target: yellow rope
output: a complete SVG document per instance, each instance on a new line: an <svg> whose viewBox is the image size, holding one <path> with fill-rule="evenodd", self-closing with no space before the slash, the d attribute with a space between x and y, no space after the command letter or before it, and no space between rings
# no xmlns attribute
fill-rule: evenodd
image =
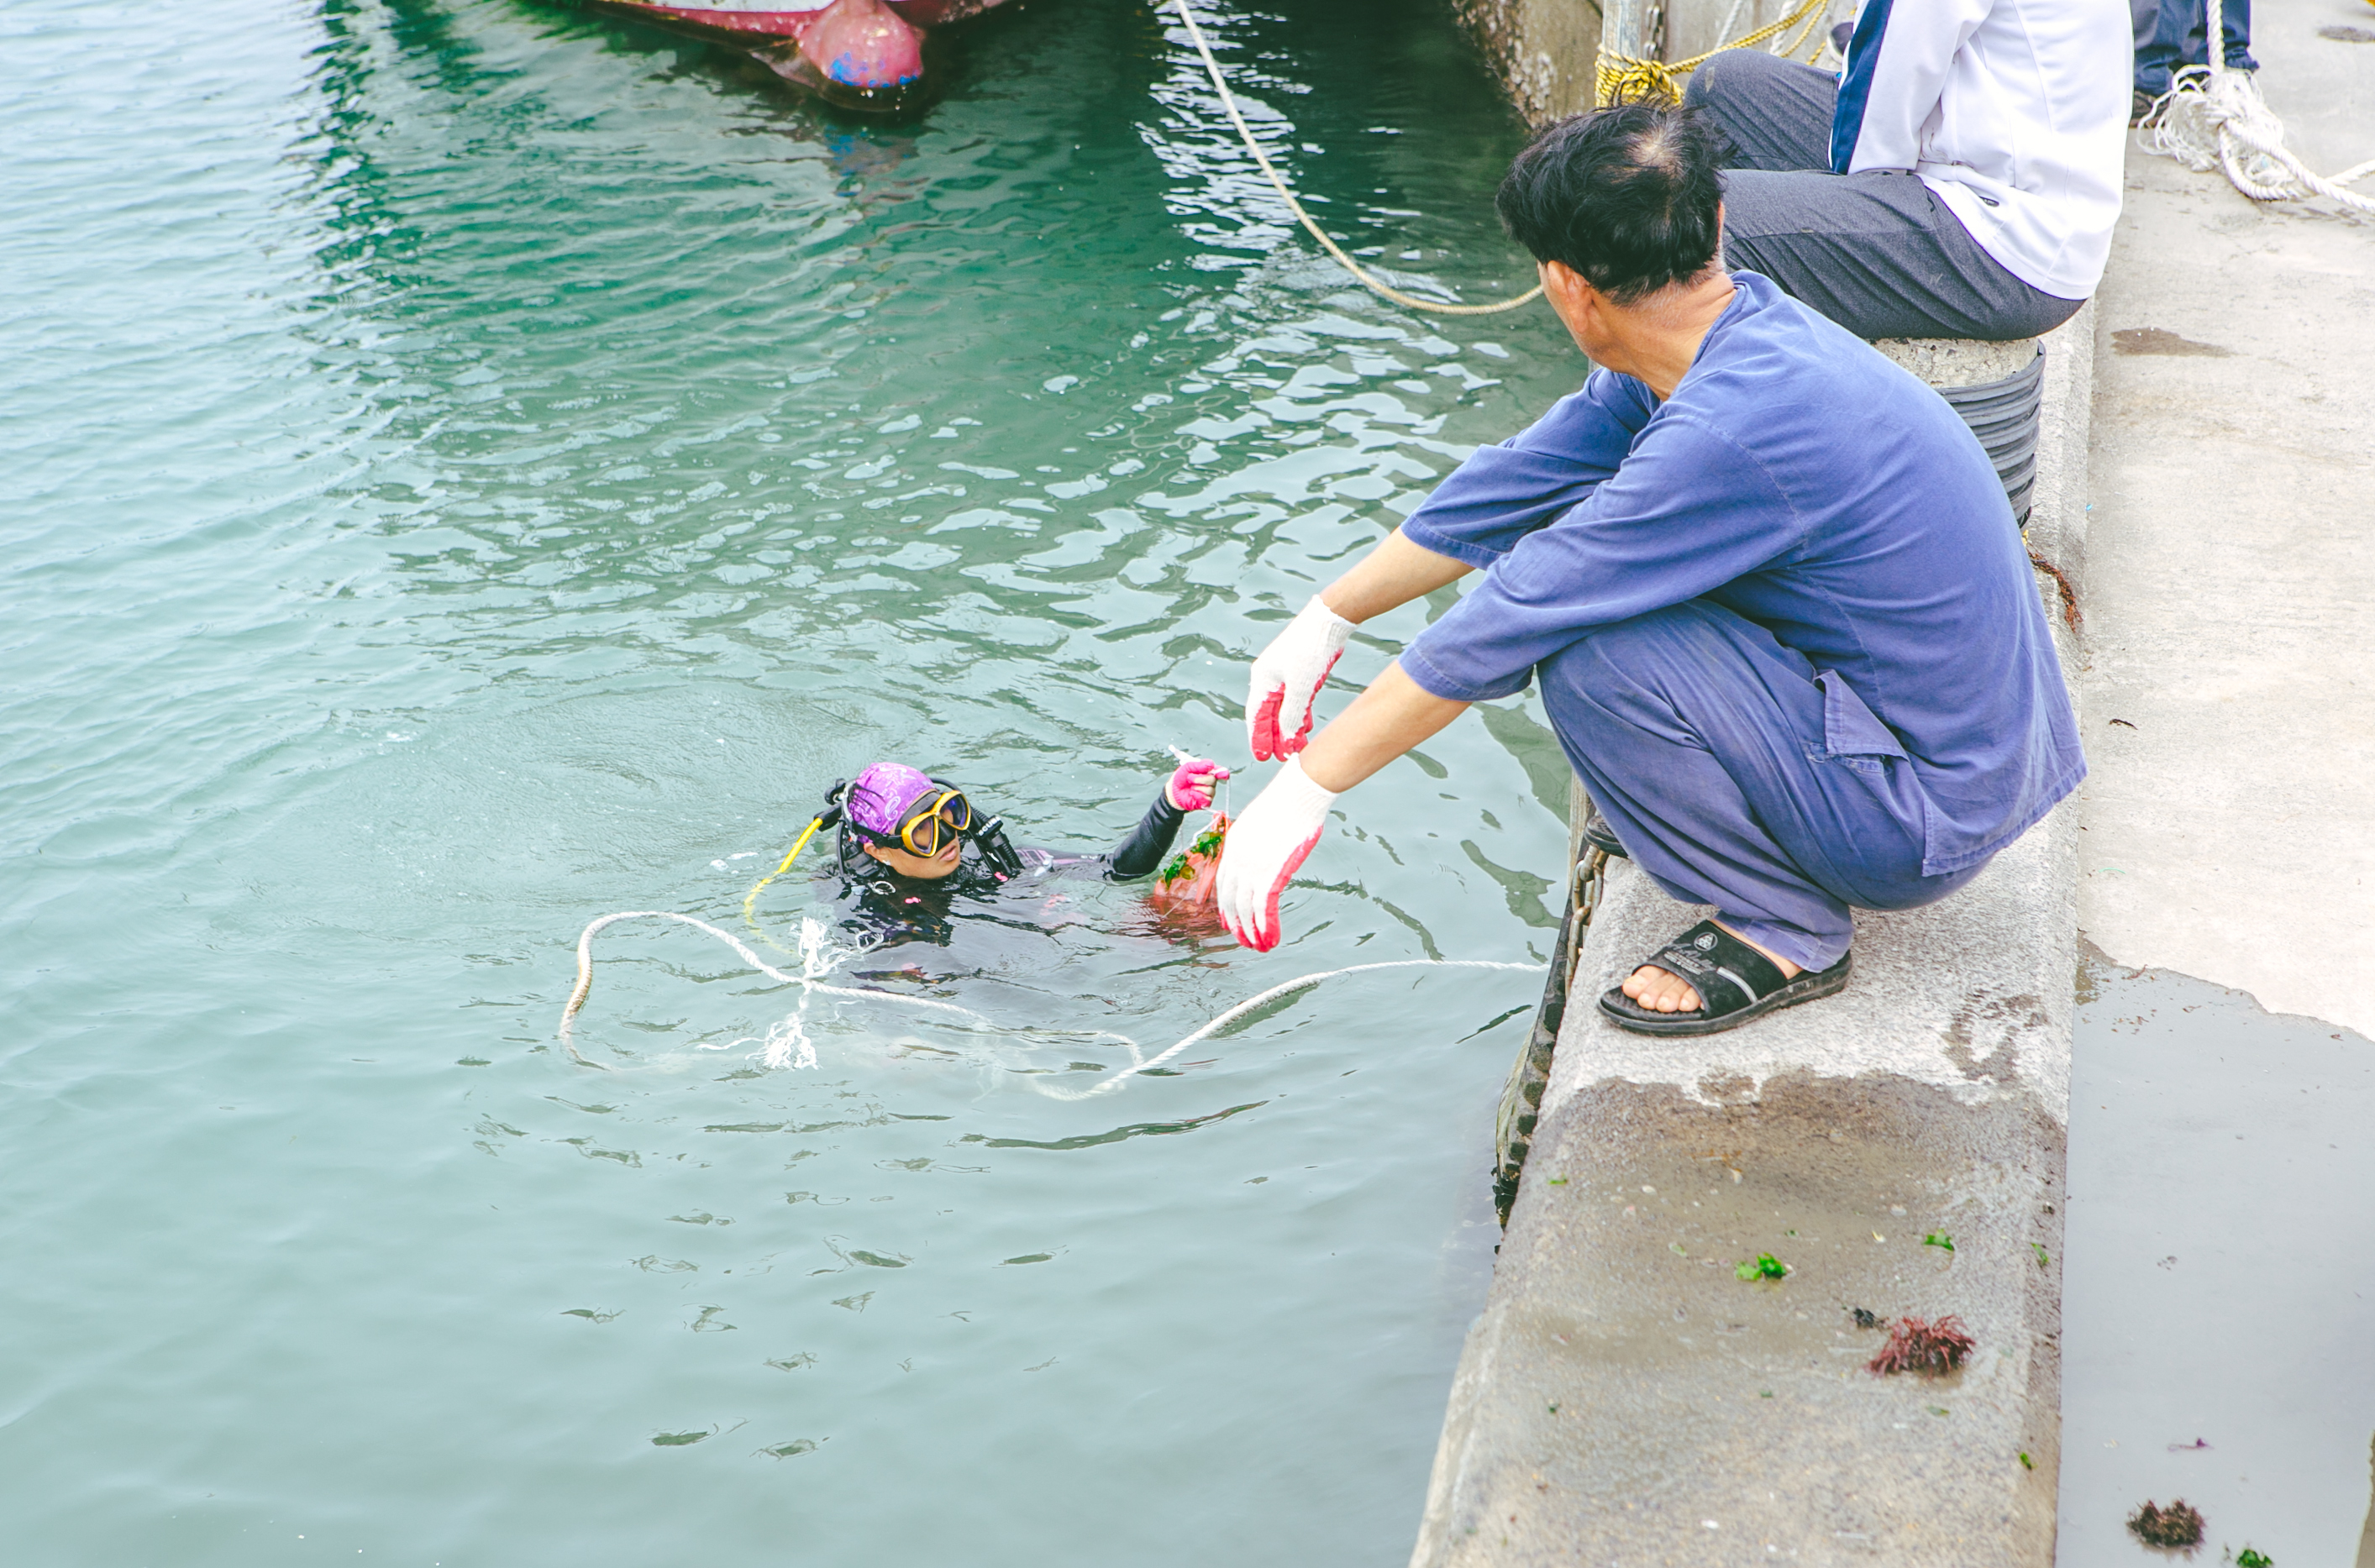
<svg viewBox="0 0 2375 1568"><path fill-rule="evenodd" d="M776 869L757 882L747 894L742 908L744 921L755 933L760 931L753 917L754 902L768 885L789 869L812 836L823 824L823 817L820 816L810 822Z"/></svg>
<svg viewBox="0 0 2375 1568"><path fill-rule="evenodd" d="M1801 31L1780 52L1793 56L1827 10L1828 0L1806 0L1806 4L1787 17L1687 60L1671 63L1602 51L1598 60L1594 102L1601 108L1622 100L1645 96L1674 100L1682 97L1681 78L1718 53L1760 44L1803 22Z"/></svg>
<svg viewBox="0 0 2375 1568"><path fill-rule="evenodd" d="M1173 1L1220 97L1221 102L1247 147L1282 199L1306 230L1332 257L1365 287L1384 298L1413 309L1447 315L1483 315L1510 311L1530 302L1542 293L1540 286L1520 296L1489 305L1453 305L1432 301L1397 290L1369 274L1323 230L1291 192L1248 128L1186 0Z"/></svg>

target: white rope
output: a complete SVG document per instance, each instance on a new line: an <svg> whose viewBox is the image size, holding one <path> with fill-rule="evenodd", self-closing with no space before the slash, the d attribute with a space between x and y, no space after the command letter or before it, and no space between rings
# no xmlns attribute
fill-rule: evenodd
<svg viewBox="0 0 2375 1568"><path fill-rule="evenodd" d="M990 1020L972 1009L936 1000L823 984L820 976L839 961L865 949L838 949L826 942L821 926L812 920L804 922L802 947L804 973L794 974L772 966L734 935L698 918L668 911L619 912L597 918L585 927L577 944L578 977L560 1020L559 1036L575 1062L599 1068L577 1052L572 1037L573 1019L589 995L592 983L592 940L598 932L616 922L643 918L667 919L696 928L726 943L757 971L778 983L803 986L803 1013L808 995L817 993L859 999L883 1001L955 1014L995 1028ZM1067 1091L1034 1085L1053 1099L1081 1100L1111 1091L1128 1078L1157 1068L1190 1046L1277 999L1334 978L1394 969L1459 967L1537 973L1544 966L1490 961L1406 960L1369 963L1306 974L1273 986L1227 1009L1153 1057L1134 1062L1081 1091ZM814 1065L798 1015L771 1030L766 1041L769 1066ZM1135 1054L1139 1046L1125 1034L1095 1032L1125 1044ZM802 1060L788 1060L793 1044L802 1046Z"/></svg>
<svg viewBox="0 0 2375 1568"><path fill-rule="evenodd" d="M1285 206L1331 256L1365 286L1383 298L1413 309L1447 315L1486 315L1514 310L1536 299L1543 292L1540 285L1520 296L1490 304L1475 305L1447 304L1425 300L1396 289L1368 273L1324 230L1292 193L1248 126L1186 0L1174 0L1175 6L1239 137Z"/></svg>
<svg viewBox="0 0 2375 1568"><path fill-rule="evenodd" d="M1116 1071L1087 1089L1076 1091L1047 1090L1051 1097L1076 1101L1109 1091L1128 1078L1157 1068L1181 1052L1249 1013L1285 996L1334 978L1368 972L1413 967L1464 967L1540 973L1544 966L1484 961L1410 960L1376 962L1304 975L1276 985L1231 1008L1153 1057Z"/></svg>
<svg viewBox="0 0 2375 1568"><path fill-rule="evenodd" d="M2239 191L2258 202L2324 197L2357 212L2375 214L2375 200L2343 188L2375 171L2374 159L2331 177L2318 176L2284 145L2285 125L2265 103L2251 73L2228 69L2224 61L2223 0L2207 0L2206 66L2187 66L2173 74L2170 90L2156 100L2139 124L2139 145L2147 152L2171 158L2200 172L2220 170Z"/></svg>
<svg viewBox="0 0 2375 1568"><path fill-rule="evenodd" d="M578 978L560 1021L559 1037L573 1058L585 1066L601 1067L579 1055L572 1039L573 1019L589 995L593 977L591 950L594 936L611 924L632 919L657 918L687 925L724 941L757 971L781 984L801 985L805 992L885 1002L952 1013L986 1023L991 1021L977 1012L949 1003L873 990L825 984L820 977L838 961L863 949L831 949L822 938L821 927L812 921L805 922L802 947L805 973L795 975L772 966L736 936L696 917L668 911L619 912L597 918L585 927L577 945ZM779 1043L771 1034L770 1048Z"/></svg>

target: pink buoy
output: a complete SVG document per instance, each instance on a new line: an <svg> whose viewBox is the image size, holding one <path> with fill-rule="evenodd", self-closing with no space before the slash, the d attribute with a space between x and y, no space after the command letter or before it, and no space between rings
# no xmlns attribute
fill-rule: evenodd
<svg viewBox="0 0 2375 1568"><path fill-rule="evenodd" d="M800 55L833 82L868 91L902 87L920 80L924 75L920 31L899 18L882 0L833 0L807 30L798 44Z"/></svg>
<svg viewBox="0 0 2375 1568"><path fill-rule="evenodd" d="M880 112L908 108L925 78L924 41L927 29L970 19L1001 4L1003 0L823 0L771 10L735 10L648 3L644 0L585 0L593 9L631 18L717 41L741 45L779 76L843 107Z"/></svg>

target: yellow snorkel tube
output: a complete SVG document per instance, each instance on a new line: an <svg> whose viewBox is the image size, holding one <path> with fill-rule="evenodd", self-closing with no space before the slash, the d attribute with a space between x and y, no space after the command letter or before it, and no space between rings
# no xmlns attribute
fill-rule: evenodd
<svg viewBox="0 0 2375 1568"><path fill-rule="evenodd" d="M827 795L825 807L809 822L777 867L754 884L746 896L742 908L744 922L751 931L763 937L764 933L755 921L754 913L756 900L768 885L789 870L815 834L823 828L838 825L843 817L842 796L847 786L847 780L836 784Z"/></svg>

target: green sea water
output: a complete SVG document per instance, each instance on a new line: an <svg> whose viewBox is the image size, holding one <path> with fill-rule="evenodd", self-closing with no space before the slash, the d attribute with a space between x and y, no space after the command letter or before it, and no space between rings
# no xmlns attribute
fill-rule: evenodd
<svg viewBox="0 0 2375 1568"><path fill-rule="evenodd" d="M731 53L532 0L237 0L182 8L27 0L0 10L0 135L13 178L0 247L1 939L9 1025L0 1038L0 1532L16 1564L1350 1564L1401 1562L1414 1529L1452 1365L1490 1271L1489 1119L1539 986L1520 973L1400 970L1303 994L1106 1096L1066 1097L1265 986L1316 969L1424 956L1539 961L1553 939L1566 772L1530 698L1485 706L1350 797L1286 904L1287 945L1262 956L1154 920L1140 889L1076 883L948 949L853 961L988 1017L988 1027L771 986L700 934L645 922L608 932L575 1066L553 1040L581 927L609 910L674 909L728 924L833 779L890 756L963 780L1032 843L1095 850L1133 822L1181 745L1244 768L1244 666L1281 622L1477 442L1505 436L1576 383L1581 366L1547 313L1428 319L1353 291L1268 197L1177 30L1140 0L1031 0L963 41L940 100L903 124L834 120ZM1327 220L1402 280L1488 299L1531 282L1488 201L1522 130L1435 0L1200 7L1258 127ZM1346 656L1329 713L1447 599L1377 622ZM791 877L759 909L786 946L821 890ZM815 1065L768 1067L762 1041L798 1013Z"/></svg>

